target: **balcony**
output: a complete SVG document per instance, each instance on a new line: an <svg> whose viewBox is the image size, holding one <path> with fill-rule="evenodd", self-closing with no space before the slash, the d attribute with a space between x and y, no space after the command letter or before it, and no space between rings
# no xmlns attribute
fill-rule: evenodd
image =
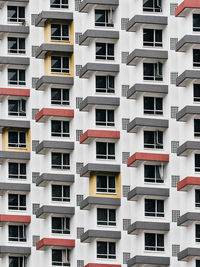
<svg viewBox="0 0 200 267"><path fill-rule="evenodd" d="M136 133L142 129L148 130L153 128L155 130L162 130L162 131L168 128L168 124L169 124L168 120L158 119L140 118L136 118L130 122L127 126L127 132L130 133Z"/></svg>
<svg viewBox="0 0 200 267"><path fill-rule="evenodd" d="M0 196L1 196L5 194L5 192L9 191L16 192L24 192L22 193L27 192L25 193L30 192L30 184L13 183L12 183L0 183Z"/></svg>
<svg viewBox="0 0 200 267"><path fill-rule="evenodd" d="M16 36L20 36L22 35L27 36L29 33L29 28L28 26L24 26L18 25L20 26L12 25L0 25L0 39L2 39L7 36L9 37L10 36L14 34ZM0 9L1 7L1 0L0 2Z"/></svg>
<svg viewBox="0 0 200 267"><path fill-rule="evenodd" d="M98 30L97 30L86 30L81 36L79 39L79 45L88 46L93 39L95 41L99 39L110 40L117 41L119 38L119 32L117 31Z"/></svg>
<svg viewBox="0 0 200 267"><path fill-rule="evenodd" d="M23 57L7 56L0 56L0 71L2 71L3 67L5 67L6 66L15 68L16 66L20 67L24 67L25 68L29 66L30 62L30 58Z"/></svg>
<svg viewBox="0 0 200 267"><path fill-rule="evenodd" d="M91 108L96 107L102 107L106 109L107 108L117 108L120 104L120 98L112 97L98 97L88 96L80 103L79 110L82 111L89 111Z"/></svg>
<svg viewBox="0 0 200 267"><path fill-rule="evenodd" d="M93 207L96 206L100 207L99 206L105 207L106 206L110 208L110 207L117 208L120 206L121 206L121 199L119 198L114 198L96 197L87 197L87 198L83 200L80 204L80 209L83 210L89 210Z"/></svg>
<svg viewBox="0 0 200 267"><path fill-rule="evenodd" d="M46 140L39 143L36 148L36 154L40 154L44 155L48 153L49 151L64 152L70 152L74 150L74 142L70 142L56 141L50 141Z"/></svg>
<svg viewBox="0 0 200 267"><path fill-rule="evenodd" d="M94 130L87 130L85 133L80 136L80 144L88 144L95 140L96 141L104 141L104 142L108 141L115 142L119 140L120 138L120 132L118 131L112 131Z"/></svg>
<svg viewBox="0 0 200 267"><path fill-rule="evenodd" d="M0 226L3 226L3 224L10 223L20 223L27 224L31 223L31 216L19 215L12 215L4 214L0 214Z"/></svg>
<svg viewBox="0 0 200 267"><path fill-rule="evenodd" d="M38 14L35 20L35 26L38 27L44 27L46 24L47 23L53 20L61 20L67 22L72 22L73 18L73 13L68 12L52 11L43 11L39 14Z"/></svg>
<svg viewBox="0 0 200 267"><path fill-rule="evenodd" d="M168 86L166 85L160 85L154 84L156 85L148 84L136 84L130 88L127 93L127 99L136 99L140 96L143 95L147 95L151 94L152 96L159 97L164 97L167 93L168 95Z"/></svg>
<svg viewBox="0 0 200 267"><path fill-rule="evenodd" d="M89 78L92 74L96 75L94 74L98 73L98 75L105 75L107 74L112 75L116 75L120 72L119 71L120 68L118 64L100 63L87 63L86 65L82 67L79 74L79 78Z"/></svg>
<svg viewBox="0 0 200 267"><path fill-rule="evenodd" d="M67 45L69 44L64 45L56 44L51 44L45 43L38 47L38 49L36 51L35 57L39 59L45 59L47 56L52 54L53 53L60 53L64 54L68 56L71 56L73 52L73 45Z"/></svg>
<svg viewBox="0 0 200 267"><path fill-rule="evenodd" d="M46 250L48 248L61 248L65 249L67 248L71 249L75 247L75 240L67 239L48 238L44 238L37 242L36 246L36 250Z"/></svg>
<svg viewBox="0 0 200 267"><path fill-rule="evenodd" d="M177 152L177 156L187 156L192 153L199 152L200 148L200 142L196 141L186 141L186 142L182 144L182 145L178 147Z"/></svg>
<svg viewBox="0 0 200 267"><path fill-rule="evenodd" d="M185 35L184 37L179 40L176 44L176 52L186 52L189 48L193 48L195 44L196 45L200 45L200 36L196 35Z"/></svg>
<svg viewBox="0 0 200 267"><path fill-rule="evenodd" d="M54 119L63 120L71 120L74 116L74 110L66 109L59 109L43 108L37 113L35 118L36 122L45 122L54 118Z"/></svg>
<svg viewBox="0 0 200 267"><path fill-rule="evenodd" d="M7 151L0 151L0 164L4 163L3 162L3 161L8 160L16 160L25 161L25 162L30 160L30 153L28 152L23 152Z"/></svg>
<svg viewBox="0 0 200 267"><path fill-rule="evenodd" d="M175 12L175 16L178 17L186 17L190 11L192 11L194 9L199 9L200 7L200 2L197 0L185 0L176 8Z"/></svg>
<svg viewBox="0 0 200 267"><path fill-rule="evenodd" d="M139 30L141 28L149 27L153 27L159 25L162 29L166 27L168 24L168 19L167 17L159 16L154 16L140 15L136 15L131 19L130 19L127 25L126 31L131 32L135 32Z"/></svg>
<svg viewBox="0 0 200 267"><path fill-rule="evenodd" d="M198 106L185 106L184 108L179 111L176 115L176 120L179 121L185 122L192 118L200 118L200 107Z"/></svg>
<svg viewBox="0 0 200 267"><path fill-rule="evenodd" d="M26 98L30 97L30 89L22 89L6 88L0 88L0 102L1 102L6 98L10 96L20 96Z"/></svg>
<svg viewBox="0 0 200 267"><path fill-rule="evenodd" d="M177 191L188 191L194 186L199 186L200 184L200 177L187 177L185 178L179 182L178 181L177 187Z"/></svg>
<svg viewBox="0 0 200 267"><path fill-rule="evenodd" d="M133 235L137 235L141 232L148 231L156 231L164 233L168 232L170 229L170 225L169 223L157 222L152 222L136 221L135 223L131 224L128 228L127 233Z"/></svg>
<svg viewBox="0 0 200 267"><path fill-rule="evenodd" d="M18 120L0 119L0 132L2 133L5 129L10 128L15 128L16 130L16 128L20 129L18 128L25 129L30 129L30 121L28 121Z"/></svg>
<svg viewBox="0 0 200 267"><path fill-rule="evenodd" d="M196 212L188 212L184 214L185 215L180 216L177 222L177 225L180 226L187 226L191 224L191 223L195 223L200 221L200 214Z"/></svg>
<svg viewBox="0 0 200 267"><path fill-rule="evenodd" d="M156 197L158 199L165 199L169 197L169 189L163 188L141 187L135 187L135 188L128 192L127 200L130 201L136 201L142 198L149 197Z"/></svg>
<svg viewBox="0 0 200 267"><path fill-rule="evenodd" d="M144 153L136 152L136 153L132 155L132 156L128 158L127 162L127 166L130 167L137 167L141 164L143 163L144 164L148 162L151 162L153 164L167 164L169 161L169 154L164 154L148 153Z"/></svg>
<svg viewBox="0 0 200 267"><path fill-rule="evenodd" d="M177 77L176 82L176 86L179 87L185 87L189 85L191 83L198 83L196 84L200 83L200 71L196 70L185 70L182 74Z"/></svg>
<svg viewBox="0 0 200 267"><path fill-rule="evenodd" d="M68 174L60 174L46 173L42 173L36 180L36 186L44 187L48 185L49 183L56 182L61 183L70 184L74 183L74 175Z"/></svg>
<svg viewBox="0 0 200 267"><path fill-rule="evenodd" d="M101 230L88 230L82 234L80 238L82 243L91 243L93 240L98 239L110 240L114 241L122 239L121 238L121 232L119 231L111 231Z"/></svg>
<svg viewBox="0 0 200 267"><path fill-rule="evenodd" d="M153 265L160 267L170 266L170 258L168 257L149 256L141 256L137 255L129 260L127 264L128 267L132 267L133 266L137 267L141 266L141 267L145 265L149 266Z"/></svg>
<svg viewBox="0 0 200 267"><path fill-rule="evenodd" d="M73 207L67 207L57 206L53 206L43 205L43 206L38 209L37 208L36 214L36 218L46 219L47 217L52 215L63 216L70 216L70 217L74 215L75 213L75 208Z"/></svg>
<svg viewBox="0 0 200 267"><path fill-rule="evenodd" d="M119 0L85 0L81 1L81 2L79 6L79 12L86 13L87 13L93 8L97 6L99 7L97 8L107 9L107 8L111 9L115 9L117 8L119 4Z"/></svg>
<svg viewBox="0 0 200 267"><path fill-rule="evenodd" d="M13 255L20 256L29 256L31 253L31 249L30 247L26 247L18 246L14 245L16 246L0 246L0 258L6 255L15 254Z"/></svg>
<svg viewBox="0 0 200 267"><path fill-rule="evenodd" d="M120 165L106 164L98 164L88 163L88 164L84 166L81 170L80 175L82 177L90 177L91 173L100 173L98 172L107 173L113 173L117 174L120 173Z"/></svg>
<svg viewBox="0 0 200 267"><path fill-rule="evenodd" d="M200 253L200 248L194 248L190 247L188 248L187 248L181 251L177 254L178 260L179 261L187 261L187 262L194 258L199 257Z"/></svg>
<svg viewBox="0 0 200 267"><path fill-rule="evenodd" d="M72 87L74 83L74 78L70 77L66 77L52 76L42 76L37 82L35 88L35 89L39 91L40 90L45 90L51 87L66 88Z"/></svg>

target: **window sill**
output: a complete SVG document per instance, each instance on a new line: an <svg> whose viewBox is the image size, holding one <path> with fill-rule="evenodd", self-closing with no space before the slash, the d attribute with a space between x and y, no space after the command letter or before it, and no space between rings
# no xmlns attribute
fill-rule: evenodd
<svg viewBox="0 0 200 267"><path fill-rule="evenodd" d="M117 193L113 193L101 192L96 192L96 194L100 194L109 195L117 195Z"/></svg>

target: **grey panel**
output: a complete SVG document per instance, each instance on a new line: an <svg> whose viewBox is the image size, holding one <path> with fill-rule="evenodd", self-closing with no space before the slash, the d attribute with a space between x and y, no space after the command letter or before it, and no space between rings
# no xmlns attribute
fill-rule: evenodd
<svg viewBox="0 0 200 267"><path fill-rule="evenodd" d="M176 175L172 175L171 178L171 187L176 188L177 188L177 185L180 180L180 176Z"/></svg>
<svg viewBox="0 0 200 267"><path fill-rule="evenodd" d="M45 205L43 206L38 209L37 208L36 214L36 218L45 218L48 214L65 215L71 216L75 214L75 209L74 207L70 207L54 206L49 206Z"/></svg>
<svg viewBox="0 0 200 267"><path fill-rule="evenodd" d="M13 246L0 246L0 255L7 254L23 255L30 255L31 253L31 248L29 247Z"/></svg>
<svg viewBox="0 0 200 267"><path fill-rule="evenodd" d="M163 16L154 16L140 15L136 15L131 19L130 19L127 25L126 31L132 32L137 31L137 30L139 27L139 25L147 24L154 25L164 25L164 26L168 24L168 18Z"/></svg>
<svg viewBox="0 0 200 267"><path fill-rule="evenodd" d="M100 30L99 30L86 30L79 38L79 45L89 45L90 39L94 39L98 38L105 39L118 40L119 38L119 32L117 31Z"/></svg>
<svg viewBox="0 0 200 267"><path fill-rule="evenodd" d="M73 183L74 181L74 175L70 174L60 174L48 173L44 173L40 175L36 180L36 186L42 186L42 187L46 185L49 182L58 182Z"/></svg>
<svg viewBox="0 0 200 267"><path fill-rule="evenodd" d="M172 210L172 222L178 222L178 220L180 217L180 210Z"/></svg>
<svg viewBox="0 0 200 267"><path fill-rule="evenodd" d="M127 65L129 65L136 66L139 59L152 59L167 60L168 58L168 53L167 51L157 50L138 49L137 49L135 49L127 58Z"/></svg>
<svg viewBox="0 0 200 267"><path fill-rule="evenodd" d="M170 38L170 50L176 50L176 43L178 42L178 38Z"/></svg>
<svg viewBox="0 0 200 267"><path fill-rule="evenodd" d="M131 133L129 132L135 133L142 127L150 127L160 129L160 128L167 129L169 124L168 120L161 119L157 119L141 118L136 118L130 122L127 126L127 132Z"/></svg>
<svg viewBox="0 0 200 267"><path fill-rule="evenodd" d="M186 142L182 144L182 145L178 147L177 152L177 156L186 156L191 152L199 151L200 149L200 142L196 141L186 141Z"/></svg>
<svg viewBox="0 0 200 267"><path fill-rule="evenodd" d="M72 21L73 19L73 13L68 12L52 11L43 11L36 17L35 22L35 26L41 27L45 26L46 21L49 20L59 20Z"/></svg>
<svg viewBox="0 0 200 267"><path fill-rule="evenodd" d="M172 244L172 257L177 257L177 255L180 251L180 245L174 244Z"/></svg>
<svg viewBox="0 0 200 267"><path fill-rule="evenodd" d="M85 13L89 11L90 6L94 5L98 5L109 6L107 7L111 6L113 7L116 6L116 8L119 4L119 0L85 0L81 1L81 2L79 6L79 12L85 12Z"/></svg>
<svg viewBox="0 0 200 267"><path fill-rule="evenodd" d="M188 85L189 82L197 80L200 80L200 71L196 70L185 70L182 74L178 76L176 82L176 86L180 87L184 87Z"/></svg>
<svg viewBox="0 0 200 267"><path fill-rule="evenodd" d="M83 195L77 194L76 197L76 205L79 206L80 206L80 205L83 200Z"/></svg>
<svg viewBox="0 0 200 267"><path fill-rule="evenodd" d="M188 212L184 214L185 215L180 216L177 222L177 225L180 226L185 226L190 222L199 222L200 220L200 213L194 212Z"/></svg>
<svg viewBox="0 0 200 267"><path fill-rule="evenodd" d="M179 141L171 141L171 153L177 153L177 149L179 146Z"/></svg>
<svg viewBox="0 0 200 267"><path fill-rule="evenodd" d="M36 154L45 154L46 152L46 150L65 150L70 151L74 150L74 142L70 142L56 141L46 141L48 140L40 142L38 146L36 148Z"/></svg>
<svg viewBox="0 0 200 267"><path fill-rule="evenodd" d="M35 53L35 57L41 59L45 59L48 53L53 53L51 52L60 53L66 53L67 55L71 55L73 52L73 45L69 45L51 44L43 43L42 45L38 47Z"/></svg>
<svg viewBox="0 0 200 267"><path fill-rule="evenodd" d="M130 225L127 230L128 234L134 234L132 235L139 234L137 233L141 230L146 230L159 231L166 232L170 230L170 225L169 223L155 222L136 221L136 222Z"/></svg>
<svg viewBox="0 0 200 267"><path fill-rule="evenodd" d="M194 248L190 247L188 248L187 248L181 251L177 254L178 260L179 261L187 261L187 259L192 257L196 257L200 256L200 248Z"/></svg>
<svg viewBox="0 0 200 267"><path fill-rule="evenodd" d="M12 65L27 66L30 64L30 58L22 57L17 57L11 56L13 57L4 56L0 56L0 65Z"/></svg>
<svg viewBox="0 0 200 267"><path fill-rule="evenodd" d="M170 259L169 257L165 257L149 256L141 256L137 255L129 260L127 264L128 267L137 266L140 264L144 264L148 266L149 265L158 265L160 267L165 266L169 266L170 264Z"/></svg>
<svg viewBox="0 0 200 267"><path fill-rule="evenodd" d="M179 52L185 52L188 48L189 46L196 45L200 44L200 36L198 35L186 35L178 41L176 45L176 51Z"/></svg>
<svg viewBox="0 0 200 267"><path fill-rule="evenodd" d="M165 188L161 188L143 187L136 187L128 193L127 199L130 200L136 200L141 196L148 196L165 197L169 197L169 189Z"/></svg>
<svg viewBox="0 0 200 267"><path fill-rule="evenodd" d="M120 104L120 98L114 97L102 97L88 96L80 103L79 110L81 111L85 111L89 109L91 105L92 106L98 105L107 106L118 107Z"/></svg>
<svg viewBox="0 0 200 267"><path fill-rule="evenodd" d="M0 119L0 132L3 128L7 127L12 128L18 128L29 129L30 127L30 121L18 120L13 120L7 119L9 120L5 119Z"/></svg>
<svg viewBox="0 0 200 267"><path fill-rule="evenodd" d="M133 99L137 98L137 96L138 94L147 93L164 94L162 95L168 94L168 86L166 85L159 85L153 84L155 85L149 84L136 84L130 88L127 93L127 98L129 99L133 98Z"/></svg>
<svg viewBox="0 0 200 267"><path fill-rule="evenodd" d="M7 33L5 34L9 33L24 34L29 34L29 27L27 26L23 26L7 25L0 25L0 33Z"/></svg>
<svg viewBox="0 0 200 267"><path fill-rule="evenodd" d="M172 119L176 119L176 114L178 113L179 107L177 106L171 106L171 117Z"/></svg>
<svg viewBox="0 0 200 267"><path fill-rule="evenodd" d="M97 172L106 173L119 173L120 171L120 165L106 164L98 164L88 163L88 164L84 166L80 172L80 176L83 177L89 177L90 175L90 173L99 173Z"/></svg>
<svg viewBox="0 0 200 267"><path fill-rule="evenodd" d="M126 30L128 22L129 22L129 18L121 18L121 30Z"/></svg>
<svg viewBox="0 0 200 267"><path fill-rule="evenodd" d="M24 160L30 160L30 153L28 152L23 152L7 151L0 151L0 161L2 160L9 159Z"/></svg>
<svg viewBox="0 0 200 267"><path fill-rule="evenodd" d="M48 85L57 86L61 86L61 88L64 87L68 86L72 86L74 83L74 78L70 77L63 77L47 76L43 76L37 81L36 86L36 90L44 90Z"/></svg>
<svg viewBox="0 0 200 267"><path fill-rule="evenodd" d="M118 64L99 63L98 63L87 63L85 66L84 65L80 71L79 76L81 78L88 78L91 72L95 72L110 73L118 73L120 68Z"/></svg>
<svg viewBox="0 0 200 267"><path fill-rule="evenodd" d="M200 115L200 106L185 106L184 108L179 111L176 115L176 120L179 121L186 121L193 115Z"/></svg>
<svg viewBox="0 0 200 267"><path fill-rule="evenodd" d="M119 231L115 231L99 230L89 230L87 231L81 235L81 242L88 243L90 243L92 239L98 238L115 240L120 240L121 238L121 232Z"/></svg>
<svg viewBox="0 0 200 267"><path fill-rule="evenodd" d="M0 195L2 195L4 191L17 191L30 192L30 184L13 183L2 183L4 182L0 183Z"/></svg>
<svg viewBox="0 0 200 267"><path fill-rule="evenodd" d="M80 204L80 209L89 210L93 204L94 205L107 206L117 207L121 205L121 199L119 198L112 198L96 197L87 197L87 198L83 200Z"/></svg>

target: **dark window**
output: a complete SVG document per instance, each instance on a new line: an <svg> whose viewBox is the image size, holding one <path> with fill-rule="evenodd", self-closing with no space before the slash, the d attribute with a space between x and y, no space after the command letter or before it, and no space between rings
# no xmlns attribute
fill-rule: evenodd
<svg viewBox="0 0 200 267"><path fill-rule="evenodd" d="M8 165L8 177L12 179L26 179L26 164L24 163L19 163L9 162Z"/></svg>
<svg viewBox="0 0 200 267"><path fill-rule="evenodd" d="M99 159L115 159L115 143L111 143L97 142L96 145L96 158Z"/></svg>
<svg viewBox="0 0 200 267"><path fill-rule="evenodd" d="M25 242L26 242L26 226L24 225L9 225L9 236L8 240L10 241Z"/></svg>
<svg viewBox="0 0 200 267"><path fill-rule="evenodd" d="M96 59L115 60L114 59L114 44L110 43L96 43Z"/></svg>
<svg viewBox="0 0 200 267"><path fill-rule="evenodd" d="M60 266L70 266L70 250L68 249L66 250L62 249L64 250L58 249L52 249L52 265L55 266L53 265Z"/></svg>
<svg viewBox="0 0 200 267"><path fill-rule="evenodd" d="M144 165L144 180L145 182L156 183L162 183L164 182L163 177L163 166L159 165Z"/></svg>
<svg viewBox="0 0 200 267"><path fill-rule="evenodd" d="M200 119L194 119L194 136L196 137L200 137Z"/></svg>
<svg viewBox="0 0 200 267"><path fill-rule="evenodd" d="M143 11L148 12L162 12L162 0L143 0Z"/></svg>
<svg viewBox="0 0 200 267"><path fill-rule="evenodd" d="M200 225L195 225L195 233L196 239L195 240L196 242L200 242Z"/></svg>
<svg viewBox="0 0 200 267"><path fill-rule="evenodd" d="M64 24L51 24L51 40L54 41L69 41L69 26Z"/></svg>
<svg viewBox="0 0 200 267"><path fill-rule="evenodd" d="M193 31L200 31L200 14L193 14Z"/></svg>
<svg viewBox="0 0 200 267"><path fill-rule="evenodd" d="M97 225L105 225L116 226L116 210L114 209L107 209L97 208Z"/></svg>
<svg viewBox="0 0 200 267"><path fill-rule="evenodd" d="M69 57L53 56L51 56L51 72L56 73L69 73Z"/></svg>
<svg viewBox="0 0 200 267"><path fill-rule="evenodd" d="M50 7L53 8L68 8L68 0L50 0Z"/></svg>
<svg viewBox="0 0 200 267"><path fill-rule="evenodd" d="M163 113L163 99L161 98L148 97L144 97L144 113L147 114L157 114L162 115Z"/></svg>
<svg viewBox="0 0 200 267"><path fill-rule="evenodd" d="M164 217L164 200L147 199L145 199L145 216L162 217Z"/></svg>
<svg viewBox="0 0 200 267"><path fill-rule="evenodd" d="M157 63L143 63L143 73L144 77L143 75L144 80L149 80L162 81L163 79L163 64L159 62Z"/></svg>
<svg viewBox="0 0 200 267"><path fill-rule="evenodd" d="M7 7L8 15L8 21L11 22L25 22L25 7L17 6L9 6Z"/></svg>
<svg viewBox="0 0 200 267"><path fill-rule="evenodd" d="M163 132L159 131L144 131L144 148L148 148L163 149Z"/></svg>
<svg viewBox="0 0 200 267"><path fill-rule="evenodd" d="M116 193L116 180L115 176L97 176L97 180L96 191L99 193Z"/></svg>
<svg viewBox="0 0 200 267"><path fill-rule="evenodd" d="M196 189L195 192L195 207L200 207L200 189Z"/></svg>
<svg viewBox="0 0 200 267"><path fill-rule="evenodd" d="M64 137L68 137L70 136L69 129L69 121L51 121L51 135L53 136Z"/></svg>
<svg viewBox="0 0 200 267"><path fill-rule="evenodd" d="M8 100L8 115L13 116L26 116L26 100L21 99L19 100Z"/></svg>
<svg viewBox="0 0 200 267"><path fill-rule="evenodd" d="M110 10L95 10L95 26L112 27L114 26L113 21L113 13L112 9Z"/></svg>
<svg viewBox="0 0 200 267"><path fill-rule="evenodd" d="M114 110L108 110L100 109L96 109L96 125L107 126L115 126L114 117Z"/></svg>
<svg viewBox="0 0 200 267"><path fill-rule="evenodd" d="M27 258L25 257L21 257L23 256L19 257L13 256L9 256L9 267L27 267Z"/></svg>
<svg viewBox="0 0 200 267"><path fill-rule="evenodd" d="M12 53L25 54L25 38L18 38L12 37L8 37L8 53Z"/></svg>
<svg viewBox="0 0 200 267"><path fill-rule="evenodd" d="M161 234L145 233L145 250L156 251L164 251L164 236L165 235Z"/></svg>
<svg viewBox="0 0 200 267"><path fill-rule="evenodd" d="M26 195L10 194L8 196L8 209L11 210L26 210Z"/></svg>
<svg viewBox="0 0 200 267"><path fill-rule="evenodd" d="M68 105L70 104L69 97L69 90L67 89L51 88L51 104L62 105Z"/></svg>
<svg viewBox="0 0 200 267"><path fill-rule="evenodd" d="M70 218L66 217L52 217L52 233L61 234L70 234Z"/></svg>
<svg viewBox="0 0 200 267"><path fill-rule="evenodd" d="M52 185L52 201L69 202L70 200L70 186L58 185Z"/></svg>
<svg viewBox="0 0 200 267"><path fill-rule="evenodd" d="M194 96L194 102L200 102L200 84L194 84L193 90Z"/></svg>
<svg viewBox="0 0 200 267"><path fill-rule="evenodd" d="M200 67L200 50L198 49L193 49L193 66L196 67Z"/></svg>
<svg viewBox="0 0 200 267"><path fill-rule="evenodd" d="M200 267L200 260L196 260L196 267Z"/></svg>
<svg viewBox="0 0 200 267"><path fill-rule="evenodd" d="M11 85L26 85L25 76L25 70L19 69L8 69L8 84Z"/></svg>
<svg viewBox="0 0 200 267"><path fill-rule="evenodd" d="M96 76L96 92L105 93L114 93L115 89L115 83L114 76Z"/></svg>
<svg viewBox="0 0 200 267"><path fill-rule="evenodd" d="M143 45L145 46L158 47L162 47L162 30L148 29L143 29Z"/></svg>
<svg viewBox="0 0 200 267"><path fill-rule="evenodd" d="M200 154L195 154L195 172L200 172Z"/></svg>
<svg viewBox="0 0 200 267"><path fill-rule="evenodd" d="M70 169L70 155L66 153L52 153L52 168L59 169Z"/></svg>
<svg viewBox="0 0 200 267"><path fill-rule="evenodd" d="M102 242L98 241L97 244L97 258L112 259L116 259L116 243L112 242Z"/></svg>
<svg viewBox="0 0 200 267"><path fill-rule="evenodd" d="M8 147L22 148L26 148L26 133L24 132L8 132Z"/></svg>

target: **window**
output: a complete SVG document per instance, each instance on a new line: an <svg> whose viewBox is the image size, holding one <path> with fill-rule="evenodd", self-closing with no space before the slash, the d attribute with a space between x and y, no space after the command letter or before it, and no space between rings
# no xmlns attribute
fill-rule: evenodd
<svg viewBox="0 0 200 267"><path fill-rule="evenodd" d="M8 22L25 22L25 7L19 6L9 6L7 7L8 17Z"/></svg>
<svg viewBox="0 0 200 267"><path fill-rule="evenodd" d="M95 26L109 27L113 27L114 26L113 21L113 13L112 9L110 10L95 10Z"/></svg>
<svg viewBox="0 0 200 267"><path fill-rule="evenodd" d="M26 164L24 163L19 163L9 162L8 165L8 178L13 179L26 179Z"/></svg>
<svg viewBox="0 0 200 267"><path fill-rule="evenodd" d="M200 137L200 119L194 119L194 136L196 137Z"/></svg>
<svg viewBox="0 0 200 267"><path fill-rule="evenodd" d="M115 159L115 144L113 143L107 143L101 142L97 142L96 145L96 158L99 159Z"/></svg>
<svg viewBox="0 0 200 267"><path fill-rule="evenodd" d="M8 53L17 54L25 54L25 38L18 38L12 37L8 37Z"/></svg>
<svg viewBox="0 0 200 267"><path fill-rule="evenodd" d="M194 102L200 102L200 84L194 84L193 91L194 97L193 101L194 99Z"/></svg>
<svg viewBox="0 0 200 267"><path fill-rule="evenodd" d="M195 172L200 172L200 154L195 154Z"/></svg>
<svg viewBox="0 0 200 267"><path fill-rule="evenodd" d="M164 167L160 165L144 165L144 180L145 182L156 183L162 183L164 182L163 177L163 171Z"/></svg>
<svg viewBox="0 0 200 267"><path fill-rule="evenodd" d="M51 121L51 136L65 137L69 137L70 136L69 129L69 121Z"/></svg>
<svg viewBox="0 0 200 267"><path fill-rule="evenodd" d="M163 132L159 131L144 131L144 148L148 148L163 149Z"/></svg>
<svg viewBox="0 0 200 267"><path fill-rule="evenodd" d="M196 267L200 267L200 260L196 260Z"/></svg>
<svg viewBox="0 0 200 267"><path fill-rule="evenodd" d="M50 7L53 8L68 8L68 0L50 0Z"/></svg>
<svg viewBox="0 0 200 267"><path fill-rule="evenodd" d="M114 44L110 43L96 43L96 59L113 60L114 60Z"/></svg>
<svg viewBox="0 0 200 267"><path fill-rule="evenodd" d="M146 233L145 234L145 250L152 251L164 251L164 235L162 234Z"/></svg>
<svg viewBox="0 0 200 267"><path fill-rule="evenodd" d="M26 116L26 100L21 99L19 100L8 100L8 115L13 116Z"/></svg>
<svg viewBox="0 0 200 267"><path fill-rule="evenodd" d="M69 154L65 153L52 153L52 168L59 169L70 169L70 158Z"/></svg>
<svg viewBox="0 0 200 267"><path fill-rule="evenodd" d="M143 73L144 77L143 75L144 80L148 80L161 81L163 80L163 70L162 72L163 64L159 62L157 63L143 63Z"/></svg>
<svg viewBox="0 0 200 267"><path fill-rule="evenodd" d="M103 242L97 241L97 258L110 259L116 259L116 243L112 242Z"/></svg>
<svg viewBox="0 0 200 267"><path fill-rule="evenodd" d="M21 148L26 148L26 133L24 132L18 132L20 131L15 132L9 131L8 134L8 147Z"/></svg>
<svg viewBox="0 0 200 267"><path fill-rule="evenodd" d="M162 47L162 30L150 29L143 29L143 45L145 46L158 47Z"/></svg>
<svg viewBox="0 0 200 267"><path fill-rule="evenodd" d="M200 31L200 14L193 14L193 31L198 31L196 32Z"/></svg>
<svg viewBox="0 0 200 267"><path fill-rule="evenodd" d="M69 202L70 200L70 186L58 185L52 185L52 201Z"/></svg>
<svg viewBox="0 0 200 267"><path fill-rule="evenodd" d="M97 193L116 193L116 187L115 180L116 180L115 176L97 176L97 180L96 189Z"/></svg>
<svg viewBox="0 0 200 267"><path fill-rule="evenodd" d="M70 218L64 217L52 217L52 233L61 234L70 234Z"/></svg>
<svg viewBox="0 0 200 267"><path fill-rule="evenodd" d="M143 11L148 12L162 12L162 0L143 0Z"/></svg>
<svg viewBox="0 0 200 267"><path fill-rule="evenodd" d="M144 114L153 114L162 115L163 113L163 99L161 98L148 97L144 97Z"/></svg>
<svg viewBox="0 0 200 267"><path fill-rule="evenodd" d="M51 104L62 105L68 105L70 104L69 97L69 90L67 89L61 89L55 88L51 88Z"/></svg>
<svg viewBox="0 0 200 267"><path fill-rule="evenodd" d="M8 194L8 209L11 210L26 210L26 195L12 194Z"/></svg>
<svg viewBox="0 0 200 267"><path fill-rule="evenodd" d="M8 69L8 84L11 85L26 85L25 76L25 70L19 69Z"/></svg>
<svg viewBox="0 0 200 267"><path fill-rule="evenodd" d="M114 76L96 76L96 92L105 93L114 93L115 89L115 83Z"/></svg>
<svg viewBox="0 0 200 267"><path fill-rule="evenodd" d="M20 257L13 256L9 256L9 267L27 267L27 258L25 257L20 256Z"/></svg>
<svg viewBox="0 0 200 267"><path fill-rule="evenodd" d="M53 56L51 56L51 72L56 73L69 73L69 57Z"/></svg>
<svg viewBox="0 0 200 267"><path fill-rule="evenodd" d="M52 265L55 266L53 265L60 266L70 266L70 251L69 249L65 250L59 249L52 249Z"/></svg>
<svg viewBox="0 0 200 267"><path fill-rule="evenodd" d="M10 241L25 242L26 242L26 226L24 225L9 225L9 236L8 240Z"/></svg>
<svg viewBox="0 0 200 267"><path fill-rule="evenodd" d="M116 226L116 210L114 209L107 209L97 208L97 225L103 225Z"/></svg>
<svg viewBox="0 0 200 267"><path fill-rule="evenodd" d="M195 207L200 207L200 189L196 189L195 192Z"/></svg>
<svg viewBox="0 0 200 267"><path fill-rule="evenodd" d="M198 49L193 49L193 67L200 67L200 50Z"/></svg>
<svg viewBox="0 0 200 267"><path fill-rule="evenodd" d="M195 240L196 242L200 242L200 225L195 225L195 233L196 239Z"/></svg>
<svg viewBox="0 0 200 267"><path fill-rule="evenodd" d="M114 110L108 110L100 109L96 109L96 125L105 126L115 126L114 117Z"/></svg>
<svg viewBox="0 0 200 267"><path fill-rule="evenodd" d="M51 40L54 41L69 41L69 26L65 24L51 24Z"/></svg>
<svg viewBox="0 0 200 267"><path fill-rule="evenodd" d="M164 217L164 200L147 199L145 199L145 216L160 217Z"/></svg>

